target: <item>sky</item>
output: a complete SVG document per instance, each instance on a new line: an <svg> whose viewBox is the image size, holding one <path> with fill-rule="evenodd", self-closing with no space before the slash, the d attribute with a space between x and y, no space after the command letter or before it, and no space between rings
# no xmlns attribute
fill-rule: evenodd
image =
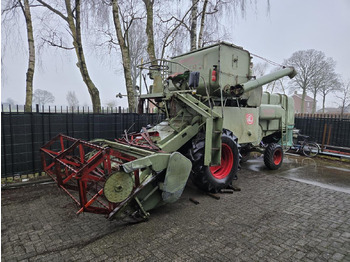
<svg viewBox="0 0 350 262"><path fill-rule="evenodd" d="M344 81L350 81L350 0L270 0L270 10L268 15L266 11L266 1L259 0L256 8L249 8L244 18L239 15L235 17L233 25L227 25L233 43L253 53L278 63L281 63L295 52L301 50L313 49L324 52L326 56L333 58L336 62L336 72L341 75ZM66 98L67 92L74 90L77 95L80 106L91 104L89 95L76 65L76 60L74 52L66 52L63 56L54 51L42 57L41 65L37 67L34 79L35 89L43 89L52 93L55 97L55 106L67 105ZM120 55L111 63L101 63L100 59L87 52L86 56L90 75L100 92L101 102L104 106L109 102L115 102L116 106L127 107L127 102L125 98L121 99L114 96L119 93L126 94L125 87L121 66ZM7 48L6 53L2 55L2 64L1 99L4 103L8 98L12 98L17 104L24 104L25 98L25 76L27 68L27 56L24 48ZM332 94L325 103L327 107L337 107L337 98ZM318 98L317 108L321 108L321 98ZM254 58L254 63L264 62Z"/></svg>

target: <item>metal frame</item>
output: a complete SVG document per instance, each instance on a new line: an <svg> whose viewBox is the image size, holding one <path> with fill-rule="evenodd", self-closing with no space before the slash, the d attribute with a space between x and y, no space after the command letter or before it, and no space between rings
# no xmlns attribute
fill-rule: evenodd
<svg viewBox="0 0 350 262"><path fill-rule="evenodd" d="M41 157L44 171L53 178L53 179L75 202L79 208L77 215L83 212L88 212L104 214L108 215L116 208L118 204L111 203L103 196L103 186L106 180L113 172L113 163L121 164L125 161L128 162L137 158L114 150L108 147L104 147L67 136L59 134L41 148ZM138 171L134 171L135 183L134 188L139 187L139 176Z"/></svg>

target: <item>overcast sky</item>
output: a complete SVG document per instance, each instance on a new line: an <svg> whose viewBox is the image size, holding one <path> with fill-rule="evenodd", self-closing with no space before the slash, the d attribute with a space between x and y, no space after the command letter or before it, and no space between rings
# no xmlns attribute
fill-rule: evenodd
<svg viewBox="0 0 350 262"><path fill-rule="evenodd" d="M343 80L350 80L350 0L270 0L271 6L270 13L266 16L266 1L259 0L257 10L250 8L245 18L237 17L234 24L230 28L231 36L234 44L241 46L252 53L259 55L275 62L281 63L295 52L300 50L315 49L324 52L327 57L332 57L337 63L336 72L342 75ZM51 92L56 97L54 105L66 105L66 95L68 91L75 90L79 100L79 105L90 105L90 98L86 87L76 66L76 59L73 52L62 56L56 54L44 57L42 63L42 67L35 72L34 85L35 89L43 89ZM1 87L1 98L3 103L8 98L12 98L17 104L24 104L25 98L25 76L27 68L27 58L24 52L20 52L14 48L8 48L2 62L5 66L1 78L5 77ZM103 105L112 100L116 101L117 106L126 106L126 99L118 99L114 96L120 92L125 94L125 88L122 70L116 70L116 66L112 65L101 64L97 59L87 53L88 68L92 79L100 91L101 101ZM336 107L336 98L333 96L328 99L326 105ZM121 65L116 57L115 65ZM321 105L321 99L318 99L318 109ZM254 63L261 62L254 57Z"/></svg>

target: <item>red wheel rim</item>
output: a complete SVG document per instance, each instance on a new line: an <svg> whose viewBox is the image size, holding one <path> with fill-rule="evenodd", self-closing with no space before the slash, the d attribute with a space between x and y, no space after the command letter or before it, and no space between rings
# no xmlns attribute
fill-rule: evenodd
<svg viewBox="0 0 350 262"><path fill-rule="evenodd" d="M278 150L275 151L273 157L273 161L275 165L279 165L281 163L282 159L282 151L278 149Z"/></svg>
<svg viewBox="0 0 350 262"><path fill-rule="evenodd" d="M234 158L232 150L229 145L225 144L222 144L221 163L221 165L217 166L212 166L210 167L210 171L215 178L218 179L223 179L227 177L229 175L232 168L234 162Z"/></svg>

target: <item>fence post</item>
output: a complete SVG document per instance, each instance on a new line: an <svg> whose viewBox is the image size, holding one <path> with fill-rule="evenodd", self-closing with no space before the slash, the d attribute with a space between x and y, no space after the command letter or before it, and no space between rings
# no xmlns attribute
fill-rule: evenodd
<svg viewBox="0 0 350 262"><path fill-rule="evenodd" d="M68 137L69 133L68 130L69 132L68 123L68 105L66 108L66 134Z"/></svg>
<svg viewBox="0 0 350 262"><path fill-rule="evenodd" d="M324 150L324 146L325 140L327 129L327 123L325 123L324 126L323 136L322 141L321 151L323 152Z"/></svg>
<svg viewBox="0 0 350 262"><path fill-rule="evenodd" d="M49 121L49 139L53 138L52 137L51 126L51 109L49 105L48 123Z"/></svg>
<svg viewBox="0 0 350 262"><path fill-rule="evenodd" d="M1 146L3 147L4 163L5 182L7 185L7 176L6 178L7 172L7 163L6 146L6 142L4 128L4 108L2 104L1 120L2 138L2 144Z"/></svg>
<svg viewBox="0 0 350 262"><path fill-rule="evenodd" d="M74 107L72 106L71 118L72 132L72 137L74 137L74 118L73 120L74 116Z"/></svg>
<svg viewBox="0 0 350 262"><path fill-rule="evenodd" d="M328 136L327 141L327 145L330 145L330 138L332 129L332 125L330 125L329 128Z"/></svg>
<svg viewBox="0 0 350 262"><path fill-rule="evenodd" d="M45 140L45 132L44 117L44 106L42 106L42 112L41 117L42 115L41 120L42 120L41 122L42 126L41 124L42 127L41 129L42 131L42 143L43 145L46 141Z"/></svg>
<svg viewBox="0 0 350 262"><path fill-rule="evenodd" d="M10 144L11 152L11 168L12 174L14 177L14 152L13 141L14 143L13 138L13 133L12 118L12 114L11 105L9 105L9 117L10 133L10 140L11 146Z"/></svg>

